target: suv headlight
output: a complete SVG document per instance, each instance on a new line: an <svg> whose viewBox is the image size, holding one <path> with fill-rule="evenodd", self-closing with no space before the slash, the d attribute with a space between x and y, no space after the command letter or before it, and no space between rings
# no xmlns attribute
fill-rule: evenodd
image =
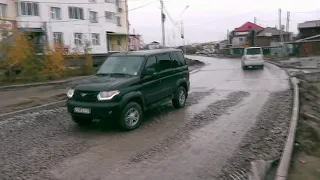
<svg viewBox="0 0 320 180"><path fill-rule="evenodd" d="M113 91L103 91L98 94L97 97L99 101L108 100L110 100L115 96L121 93L119 92L121 91L115 90Z"/></svg>
<svg viewBox="0 0 320 180"><path fill-rule="evenodd" d="M67 97L70 98L72 98L74 94L75 89L74 91L74 89L69 89L67 93Z"/></svg>

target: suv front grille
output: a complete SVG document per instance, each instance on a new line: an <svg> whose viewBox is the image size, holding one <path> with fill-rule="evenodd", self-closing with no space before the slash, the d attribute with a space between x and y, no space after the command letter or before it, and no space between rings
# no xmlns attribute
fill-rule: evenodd
<svg viewBox="0 0 320 180"><path fill-rule="evenodd" d="M80 91L76 90L74 93L74 97L73 98L78 101L89 102L93 102L97 101L97 98L98 92L81 91Z"/></svg>

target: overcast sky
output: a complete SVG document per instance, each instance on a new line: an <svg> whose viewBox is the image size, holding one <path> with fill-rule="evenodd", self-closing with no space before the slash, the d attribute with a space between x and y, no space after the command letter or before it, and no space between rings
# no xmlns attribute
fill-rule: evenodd
<svg viewBox="0 0 320 180"><path fill-rule="evenodd" d="M264 27L269 26L273 27L279 24L278 15L278 8L282 8L282 21L285 26L287 11L291 11L290 24L290 31L297 33L297 23L303 22L309 20L320 20L320 0L305 0L301 1L287 0L270 0L266 1L248 0L239 1L237 0L224 0L220 1L216 0L164 0L165 7L167 11L165 13L167 17L165 25L166 35L166 45L178 45L182 44L179 27L181 20L180 15L184 8L189 4L189 8L183 13L183 19L185 30L185 36L187 43L204 42L226 39L228 29L232 30L248 21L253 22L255 16L257 19L257 24ZM135 28L135 32L142 35L146 44L152 41L157 41L161 43L161 35L160 0L128 0L129 4L129 18L131 24L130 31L131 34ZM132 9L139 7L145 5L144 7L130 11ZM170 21L170 16L174 22Z"/></svg>

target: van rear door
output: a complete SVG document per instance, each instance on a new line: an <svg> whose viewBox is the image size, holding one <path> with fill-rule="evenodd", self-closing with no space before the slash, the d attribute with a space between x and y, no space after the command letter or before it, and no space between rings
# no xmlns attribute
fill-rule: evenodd
<svg viewBox="0 0 320 180"><path fill-rule="evenodd" d="M245 59L248 60L263 60L263 55L262 48L249 48L247 49L246 50Z"/></svg>

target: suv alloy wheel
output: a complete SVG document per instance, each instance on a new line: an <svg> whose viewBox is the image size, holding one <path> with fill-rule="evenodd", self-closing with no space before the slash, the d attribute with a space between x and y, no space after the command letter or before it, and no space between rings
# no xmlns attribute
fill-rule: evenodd
<svg viewBox="0 0 320 180"><path fill-rule="evenodd" d="M177 109L185 106L187 98L187 94L186 89L182 86L180 86L177 93L172 101L174 107Z"/></svg>
<svg viewBox="0 0 320 180"><path fill-rule="evenodd" d="M135 129L139 127L141 123L143 118L143 114L141 106L138 103L134 102L129 102L124 108L121 114L120 121L120 126L125 130L131 130Z"/></svg>

